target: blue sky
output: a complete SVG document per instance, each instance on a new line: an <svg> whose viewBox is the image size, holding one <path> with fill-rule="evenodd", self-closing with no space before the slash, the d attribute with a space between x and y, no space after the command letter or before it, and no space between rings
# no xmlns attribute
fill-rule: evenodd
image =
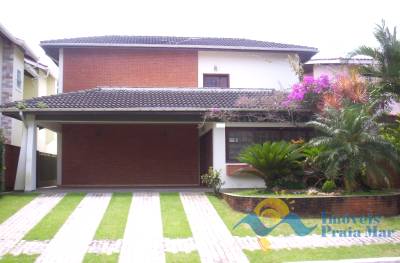
<svg viewBox="0 0 400 263"><path fill-rule="evenodd" d="M187 36L238 37L314 46L319 48L321 57L332 57L343 56L361 44L376 45L372 33L375 24L384 18L390 26L400 25L400 1L392 0L346 0L322 0L318 1L310 0L248 1L224 0L132 0L128 1L116 0L105 1L79 0L43 0L29 1L14 0L10 1L2 1L0 11L0 22L18 37L26 40L31 46L35 46L41 40L80 36L115 34L130 35L164 35Z"/></svg>

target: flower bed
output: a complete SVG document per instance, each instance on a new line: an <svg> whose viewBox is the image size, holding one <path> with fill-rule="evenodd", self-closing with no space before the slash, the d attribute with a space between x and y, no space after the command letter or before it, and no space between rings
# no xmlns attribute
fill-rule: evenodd
<svg viewBox="0 0 400 263"><path fill-rule="evenodd" d="M235 210L247 213L252 212L259 202L267 198L279 198L286 202L290 207L291 211L301 216L320 216L323 211L328 215L343 216L347 215L352 216L365 216L369 215L390 216L400 215L400 193L396 193L377 195L364 195L342 196L314 196L284 197L280 198L279 196L274 197L250 196L243 196L232 193L223 193L222 195L225 201Z"/></svg>

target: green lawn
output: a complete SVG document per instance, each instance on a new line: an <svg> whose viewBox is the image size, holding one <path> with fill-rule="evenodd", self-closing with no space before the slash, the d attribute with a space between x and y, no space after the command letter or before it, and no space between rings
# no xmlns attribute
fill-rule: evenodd
<svg viewBox="0 0 400 263"><path fill-rule="evenodd" d="M132 193L114 193L107 209L98 228L94 239L97 240L104 240L102 239L113 240L122 239L123 237L127 221L129 210L132 200Z"/></svg>
<svg viewBox="0 0 400 263"><path fill-rule="evenodd" d="M80 193L68 193L34 228L29 231L23 239L28 240L51 240L81 201L86 194Z"/></svg>
<svg viewBox="0 0 400 263"><path fill-rule="evenodd" d="M16 212L35 198L38 194L34 193L21 194L11 193L13 194L8 194L0 195L0 224L2 223Z"/></svg>
<svg viewBox="0 0 400 263"><path fill-rule="evenodd" d="M119 254L114 253L114 254L109 255L103 254L97 254L87 253L84 258L83 263L117 263L118 261Z"/></svg>
<svg viewBox="0 0 400 263"><path fill-rule="evenodd" d="M186 216L182 203L180 199L179 193L161 193L160 196L161 208L163 225L163 229L164 237L171 238L186 238L192 236L191 230L188 222Z"/></svg>
<svg viewBox="0 0 400 263"><path fill-rule="evenodd" d="M169 252L165 253L166 257L166 262L169 263L185 263L189 262L192 263L199 263L201 262L200 259L198 252L184 253L167 253Z"/></svg>
<svg viewBox="0 0 400 263"><path fill-rule="evenodd" d="M33 263L36 259L39 256L37 255L18 255L20 256L5 255L0 259L0 263Z"/></svg>
<svg viewBox="0 0 400 263"><path fill-rule="evenodd" d="M243 224L233 230L233 226L243 218L246 214L234 210L222 199L220 199L212 195L208 195L208 197L211 202L226 225L233 235L240 236L255 236L255 234L248 225ZM382 218L381 222L377 226L381 229L387 229L400 230L400 216L396 216L394 217L388 217ZM310 227L316 225L318 226L312 233L321 234L321 218L303 218L302 220L305 225ZM282 224L274 230L271 234L272 236L283 235L290 235L294 234L290 226L286 224ZM357 224L338 224L334 226L337 228L346 228L351 227L354 229L365 230L366 226L359 223ZM263 221L266 226L270 226L274 223L269 219L264 218Z"/></svg>
<svg viewBox="0 0 400 263"><path fill-rule="evenodd" d="M265 252L260 250L254 251L243 250L252 263L257 263L272 262L276 263L281 262L315 260L326 260L363 258L386 257L393 257L400 256L400 245L396 244L381 244L377 245L358 246L334 248L302 249L280 250L267 251Z"/></svg>

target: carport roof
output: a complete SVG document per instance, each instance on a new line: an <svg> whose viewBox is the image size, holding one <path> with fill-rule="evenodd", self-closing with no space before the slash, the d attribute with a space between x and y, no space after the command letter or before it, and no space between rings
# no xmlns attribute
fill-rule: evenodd
<svg viewBox="0 0 400 263"><path fill-rule="evenodd" d="M223 110L258 111L267 109L280 110L284 110L283 101L285 97L283 92L267 89L231 89L209 88L143 88L121 87L97 87L99 88L64 93L48 96L38 97L17 102L8 103L2 106L1 112L8 113L17 112L21 110L28 112L38 112L63 111L70 112L74 111L91 112L110 112L121 111L150 112L155 111L182 112L186 111L197 112L207 111L216 109Z"/></svg>

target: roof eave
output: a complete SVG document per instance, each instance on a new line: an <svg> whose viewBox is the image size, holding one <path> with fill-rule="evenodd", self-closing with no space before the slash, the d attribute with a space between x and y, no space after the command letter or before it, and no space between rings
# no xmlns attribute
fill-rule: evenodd
<svg viewBox="0 0 400 263"><path fill-rule="evenodd" d="M165 108L27 108L23 109L13 108L4 108L0 109L0 111L6 115L8 113L17 113L21 112L26 113L34 113L63 112L116 112L114 113L123 112L207 112L212 110L223 111L232 111L251 112L255 112L266 111L262 108L175 108L167 107ZM289 109L275 109L274 111L286 111ZM296 109L296 111L308 111L301 109Z"/></svg>
<svg viewBox="0 0 400 263"><path fill-rule="evenodd" d="M210 50L223 50L246 51L264 51L277 52L310 53L305 60L307 60L320 51L316 48L308 47L289 47L285 48L263 47L232 46L203 45L172 45L154 44L150 45L146 44L116 44L108 43L110 44L98 43L51 43L41 42L40 46L46 50L46 48L62 48L85 47L111 47L134 48L157 48L180 49ZM52 57L56 60L59 59L53 55Z"/></svg>

